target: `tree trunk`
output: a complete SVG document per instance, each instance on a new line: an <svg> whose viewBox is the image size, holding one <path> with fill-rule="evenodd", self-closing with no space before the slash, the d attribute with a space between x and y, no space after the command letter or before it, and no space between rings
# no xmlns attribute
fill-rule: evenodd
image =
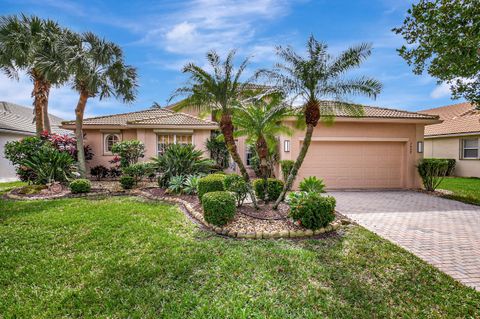
<svg viewBox="0 0 480 319"><path fill-rule="evenodd" d="M238 166L240 170L242 176L247 184L248 190L252 200L252 202L255 208L258 209L258 205L257 204L255 195L251 186L250 179L247 171L239 155L233 134L234 130L232 120L230 114L222 114L220 124L220 128L224 137L227 148L233 160Z"/></svg>
<svg viewBox="0 0 480 319"><path fill-rule="evenodd" d="M87 92L83 91L80 94L79 100L76 107L75 112L76 116L75 125L75 131L77 150L77 159L78 163L79 173L82 178L85 178L86 174L86 166L84 149L83 140L83 121L84 113L87 101L89 96Z"/></svg>
<svg viewBox="0 0 480 319"><path fill-rule="evenodd" d="M49 84L45 81L38 75L33 71L32 75L34 82L34 87L32 92L32 96L34 99L33 105L34 107L35 118L36 128L36 133L38 137L44 130L43 107L47 98L48 100Z"/></svg>
<svg viewBox="0 0 480 319"><path fill-rule="evenodd" d="M43 116L44 130L48 132L50 135L51 131L51 126L48 111L49 94L50 90L51 84L48 83L46 94L46 97L44 101L43 110Z"/></svg>
<svg viewBox="0 0 480 319"><path fill-rule="evenodd" d="M264 194L267 194L267 190L268 174L268 148L267 143L264 137L260 136L257 140L256 144L256 148L260 163L260 168L261 176L264 181Z"/></svg>

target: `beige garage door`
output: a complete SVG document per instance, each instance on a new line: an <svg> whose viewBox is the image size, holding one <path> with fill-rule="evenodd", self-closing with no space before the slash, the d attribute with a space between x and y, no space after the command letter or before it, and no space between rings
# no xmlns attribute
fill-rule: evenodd
<svg viewBox="0 0 480 319"><path fill-rule="evenodd" d="M312 142L303 165L299 173L298 181L308 176L316 176L324 179L327 188L400 188L404 187L403 176L404 166L404 148L405 143L395 142L343 142L333 141L331 142Z"/></svg>

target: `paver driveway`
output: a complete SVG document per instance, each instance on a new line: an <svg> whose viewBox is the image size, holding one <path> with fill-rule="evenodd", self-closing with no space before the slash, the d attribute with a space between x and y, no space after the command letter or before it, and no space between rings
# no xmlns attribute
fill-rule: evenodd
<svg viewBox="0 0 480 319"><path fill-rule="evenodd" d="M373 232L401 246L465 284L480 290L480 207L412 191L338 191L329 193L337 199L337 210Z"/></svg>

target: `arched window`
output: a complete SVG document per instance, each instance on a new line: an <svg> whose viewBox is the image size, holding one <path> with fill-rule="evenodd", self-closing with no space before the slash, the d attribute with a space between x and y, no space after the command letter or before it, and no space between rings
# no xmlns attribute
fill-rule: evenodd
<svg viewBox="0 0 480 319"><path fill-rule="evenodd" d="M117 134L106 134L104 138L104 149L105 153L111 153L113 145L119 142L120 140L119 135Z"/></svg>

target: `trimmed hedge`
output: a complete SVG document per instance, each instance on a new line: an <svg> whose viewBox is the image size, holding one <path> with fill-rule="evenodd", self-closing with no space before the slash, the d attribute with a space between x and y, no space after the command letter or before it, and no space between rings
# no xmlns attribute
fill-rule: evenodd
<svg viewBox="0 0 480 319"><path fill-rule="evenodd" d="M276 200L279 196L284 186L284 182L280 180L272 178L267 178L267 186L265 189L265 183L264 179L257 179L253 181L253 185L256 197L262 200L266 201L271 200L271 201Z"/></svg>
<svg viewBox="0 0 480 319"><path fill-rule="evenodd" d="M73 194L84 193L86 193L90 192L91 188L91 182L87 179L75 179L77 180L73 180L69 185L70 189Z"/></svg>
<svg viewBox="0 0 480 319"><path fill-rule="evenodd" d="M203 195L210 192L220 191L224 191L225 190L224 183L225 175L219 174L211 174L199 179L197 189L199 199L202 201Z"/></svg>
<svg viewBox="0 0 480 319"><path fill-rule="evenodd" d="M134 177L128 175L124 175L120 177L120 183L123 189L132 189L136 182L134 178Z"/></svg>
<svg viewBox="0 0 480 319"><path fill-rule="evenodd" d="M215 191L204 194L202 198L202 205L204 213L204 217L207 222L214 225L219 226L224 226L234 218L236 210L235 199L232 193L224 191Z"/></svg>
<svg viewBox="0 0 480 319"><path fill-rule="evenodd" d="M328 196L322 196L318 193L314 192L306 193L308 192L294 192L289 195L288 199L288 203L290 207L290 215L295 221L299 221L304 228L315 230L326 226L335 219L335 211L336 201L334 197Z"/></svg>

